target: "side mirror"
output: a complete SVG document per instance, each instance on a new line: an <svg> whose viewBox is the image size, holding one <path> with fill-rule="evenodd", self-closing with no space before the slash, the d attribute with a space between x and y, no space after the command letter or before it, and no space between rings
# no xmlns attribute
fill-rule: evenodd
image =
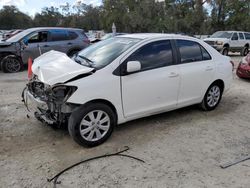
<svg viewBox="0 0 250 188"><path fill-rule="evenodd" d="M131 73L136 72L141 70L141 63L138 61L131 61L127 62L127 73Z"/></svg>

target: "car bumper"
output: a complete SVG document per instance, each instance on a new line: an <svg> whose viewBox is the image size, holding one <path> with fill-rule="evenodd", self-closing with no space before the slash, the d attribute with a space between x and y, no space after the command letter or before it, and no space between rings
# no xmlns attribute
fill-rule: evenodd
<svg viewBox="0 0 250 188"><path fill-rule="evenodd" d="M239 64L239 65L236 72L237 76L241 78L249 78L250 80L250 65L245 65Z"/></svg>
<svg viewBox="0 0 250 188"><path fill-rule="evenodd" d="M221 45L211 45L212 47L219 51L221 51L223 48L223 46Z"/></svg>

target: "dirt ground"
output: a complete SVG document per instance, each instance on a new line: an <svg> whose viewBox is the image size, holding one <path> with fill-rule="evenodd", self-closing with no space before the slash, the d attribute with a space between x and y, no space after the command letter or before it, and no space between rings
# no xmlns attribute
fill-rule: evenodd
<svg viewBox="0 0 250 188"><path fill-rule="evenodd" d="M60 177L61 184L57 185L58 188L79 187L110 187L129 188L133 187L196 188L250 188L250 160L231 167L227 169L221 169L219 165L250 154L250 82L234 77L231 90L225 93L220 105L215 111L209 112L200 111L196 106L189 107L155 116L134 121L118 126L109 140L102 145L94 148L85 148L78 145L72 140L66 130L55 130L38 122L33 117L27 118L27 112L21 101L20 95L26 81L27 71L14 74L5 74L0 71L0 187L34 188L45 187L53 187L53 183L48 183L46 180L73 163L95 156L117 151L127 145L131 149L126 153L142 159L147 163L141 163L132 159L116 156L85 163L67 172ZM242 57L233 56L234 61L238 62Z"/></svg>

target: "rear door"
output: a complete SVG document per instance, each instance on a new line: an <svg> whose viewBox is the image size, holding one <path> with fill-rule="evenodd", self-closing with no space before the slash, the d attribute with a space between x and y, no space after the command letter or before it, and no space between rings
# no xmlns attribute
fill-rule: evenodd
<svg viewBox="0 0 250 188"><path fill-rule="evenodd" d="M178 67L174 65L174 55L172 50L172 46L170 40L162 40L160 41L156 41L146 44L138 49L133 53L122 63L121 68L122 76L121 74L122 97L124 116L128 118L138 117L151 114L157 112L175 108L177 104L177 99L180 80ZM126 66L128 61L139 61L141 64L141 71L130 74L126 74Z"/></svg>
<svg viewBox="0 0 250 188"><path fill-rule="evenodd" d="M176 40L176 45L179 56L179 65L178 65L180 72L181 79L180 90L178 98L178 107L186 106L192 104L201 102L202 99L205 92L213 81L215 65L212 60L210 54L206 51L204 47L197 42L189 40L179 39L181 40Z"/></svg>
<svg viewBox="0 0 250 188"><path fill-rule="evenodd" d="M73 44L70 39L68 31L63 29L53 29L49 30L49 42L48 44L50 49L51 49L65 53L67 53L70 48L71 48Z"/></svg>

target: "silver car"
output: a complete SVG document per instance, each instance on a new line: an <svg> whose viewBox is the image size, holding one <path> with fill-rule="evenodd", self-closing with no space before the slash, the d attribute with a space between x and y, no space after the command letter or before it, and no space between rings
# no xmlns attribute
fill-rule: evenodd
<svg viewBox="0 0 250 188"><path fill-rule="evenodd" d="M27 64L28 58L34 59L42 54L51 50L59 51L65 53L69 56L72 56L81 50L90 45L90 41L82 29L70 28L41 27L39 28L33 28L25 30L3 42L0 43L0 68L3 70L1 71L10 73L15 72L22 70L24 64Z"/></svg>

